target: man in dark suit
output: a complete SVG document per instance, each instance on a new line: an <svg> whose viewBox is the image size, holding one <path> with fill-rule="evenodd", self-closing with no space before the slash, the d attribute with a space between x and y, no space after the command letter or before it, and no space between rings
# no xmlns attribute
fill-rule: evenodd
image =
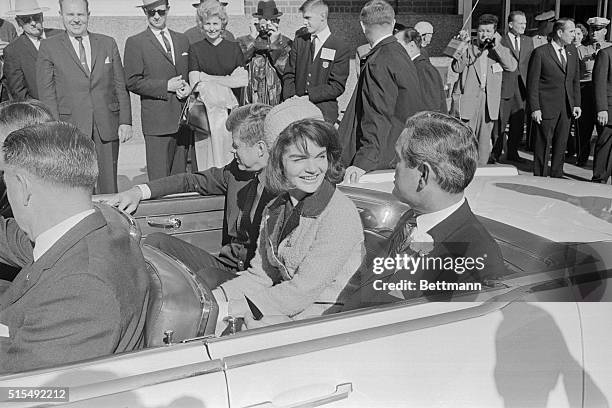
<svg viewBox="0 0 612 408"><path fill-rule="evenodd" d="M367 39L372 48L366 56L359 79L339 128L339 133L343 149L343 161L351 166L347 168L345 180L356 183L364 173L375 170L391 168L395 155L393 147L404 126L406 119L422 109L422 98L416 68L408 55L392 34L395 21L394 9L385 0L371 0L363 8L360 15L361 24Z"/></svg>
<svg viewBox="0 0 612 408"><path fill-rule="evenodd" d="M598 52L595 61L592 77L595 100L595 110L597 113L598 135L595 147L592 182L607 183L612 171L612 47L608 47Z"/></svg>
<svg viewBox="0 0 612 408"><path fill-rule="evenodd" d="M22 267L21 271L0 298L0 323L8 327L8 337L0 337L0 373L38 369L138 349L144 345L144 330L149 290L148 276L138 240L131 238L125 226L114 220L108 221L91 203L91 193L97 178L96 154L93 141L71 124L52 122L23 128L10 134L3 145L4 160L3 169L10 202L15 219L0 219L0 257L4 263Z"/></svg>
<svg viewBox="0 0 612 408"><path fill-rule="evenodd" d="M574 37L575 26L573 20L562 18L555 22L551 42L535 49L530 60L527 78L527 86L528 102L532 111L531 118L540 126L534 145L534 175L540 176L563 177L563 164L570 124L570 119L572 115L577 119L581 116L580 77L578 54L574 46L570 45ZM550 173L548 166L548 158L552 149L552 155Z"/></svg>
<svg viewBox="0 0 612 408"><path fill-rule="evenodd" d="M87 0L60 0L60 11L67 33L42 40L37 61L37 79L39 99L48 106L57 119L75 124L84 133L91 136L95 142L99 169L99 176L96 188L96 193L110 193L117 192L117 165L119 141L124 142L130 139L132 134L130 97L125 84L125 75L117 45L114 39L107 36L88 32L89 9Z"/></svg>
<svg viewBox="0 0 612 408"><path fill-rule="evenodd" d="M329 11L326 3L322 0L308 0L299 8L303 15L305 27L297 31L289 56L289 60L283 75L283 98L287 99L296 95L301 97L305 96L312 102L320 108L327 122L334 124L338 117L338 105L337 98L343 94L348 76L350 54L346 42L333 35L330 30L327 21Z"/></svg>
<svg viewBox="0 0 612 408"><path fill-rule="evenodd" d="M183 33L187 36L190 44L193 44L200 41L204 40L206 37L203 29L201 26L200 20L196 15L196 26L190 28ZM224 7L226 7L228 3L226 1L210 0L200 0L200 2L192 4L194 8L198 8L202 3L213 2L220 4ZM226 29L224 29L221 35L222 38L229 41L236 41L234 36L231 32Z"/></svg>
<svg viewBox="0 0 612 408"><path fill-rule="evenodd" d="M188 76L188 60L189 42L185 35L169 30L165 24L170 7L167 0L143 0L143 7L149 27L144 31L127 39L124 57L127 84L128 90L140 96L141 102L141 119L145 142L148 179L153 180L174 174L183 173L186 169L186 156L189 146L190 130L179 126L183 105L182 101L189 95L191 89L186 80Z"/></svg>
<svg viewBox="0 0 612 408"><path fill-rule="evenodd" d="M408 119L405 129L400 136L395 147L399 160L396 166L393 194L412 208L402 216L394 230L384 251L358 274L359 279L353 283L359 285L358 291L352 296L345 308L363 307L424 296L437 300L448 300L460 293L479 288L475 284L486 285L486 281L503 276L506 271L499 246L473 214L463 192L472 180L478 165L478 152L477 141L471 129L460 120L445 114L432 112L421 112ZM390 269L388 258L395 261Z"/></svg>
<svg viewBox="0 0 612 408"><path fill-rule="evenodd" d="M13 100L38 99L38 93L36 81L36 61L41 41L47 38L62 33L59 29L43 29L43 13L48 8L40 8L36 1L24 3L17 0L9 14L16 15L16 21L23 31L22 35L16 39L4 49L4 74L7 79L8 90Z"/></svg>
<svg viewBox="0 0 612 408"><path fill-rule="evenodd" d="M421 41L422 37L416 29L411 27L398 31L395 36L403 47L404 47L414 64L418 75L422 98L423 98L422 105L423 110L436 111L447 113L446 97L440 73L431 63L428 57L422 54Z"/></svg>
<svg viewBox="0 0 612 408"><path fill-rule="evenodd" d="M534 49L532 39L524 35L527 23L524 11L512 11L508 18L509 32L502 37L501 44L511 50L513 57L518 61L518 67L515 71L503 71L499 121L496 139L493 146L492 155L494 160L499 160L503 148L506 125L509 124L509 130L507 142L507 160L520 163L525 161L518 155L518 146L523 137L524 129L527 92L527 76L529 60Z"/></svg>

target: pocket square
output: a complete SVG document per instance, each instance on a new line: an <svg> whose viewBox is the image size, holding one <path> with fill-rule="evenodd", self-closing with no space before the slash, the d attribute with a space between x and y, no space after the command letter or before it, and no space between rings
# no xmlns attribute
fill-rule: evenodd
<svg viewBox="0 0 612 408"><path fill-rule="evenodd" d="M106 64L110 64L111 62L110 58L107 56L104 62Z"/></svg>
<svg viewBox="0 0 612 408"><path fill-rule="evenodd" d="M190 54L188 52L184 52L180 55L184 56L188 56Z"/></svg>

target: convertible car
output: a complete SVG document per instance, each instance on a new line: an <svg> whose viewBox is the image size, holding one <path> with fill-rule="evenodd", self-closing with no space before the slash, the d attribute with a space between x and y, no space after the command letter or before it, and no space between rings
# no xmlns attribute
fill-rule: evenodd
<svg viewBox="0 0 612 408"><path fill-rule="evenodd" d="M509 273L501 279L487 282L481 290L447 302L400 298L390 304L345 311L316 318L242 331L228 336L214 337L217 309L210 290L180 262L151 247L144 246L154 297L149 309L146 350L0 377L0 394L0 405L14 407L58 405L84 407L403 407L609 407L612 401L612 290L607 287L612 271L612 189L607 185L520 176L508 168L497 174L479 173L467 191L468 202L501 247ZM136 240L154 231L163 231L212 251L219 249L224 198L186 195L143 202L133 218L102 205L105 215L122 220ZM365 176L360 183L340 188L353 199L361 213L368 252L371 256L382 244L406 207L391 195L393 173L383 172ZM8 391L14 387L68 387L64 400L39 398L20 402L9 398Z"/></svg>

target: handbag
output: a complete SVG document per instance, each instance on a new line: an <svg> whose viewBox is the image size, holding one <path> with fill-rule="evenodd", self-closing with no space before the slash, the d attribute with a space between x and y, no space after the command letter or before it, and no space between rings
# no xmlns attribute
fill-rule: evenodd
<svg viewBox="0 0 612 408"><path fill-rule="evenodd" d="M198 99L197 92L193 91L189 96L183 107L181 117L179 124L186 126L195 131L208 135L210 134L210 128L206 108L203 102ZM193 88L193 89L197 89L197 82Z"/></svg>

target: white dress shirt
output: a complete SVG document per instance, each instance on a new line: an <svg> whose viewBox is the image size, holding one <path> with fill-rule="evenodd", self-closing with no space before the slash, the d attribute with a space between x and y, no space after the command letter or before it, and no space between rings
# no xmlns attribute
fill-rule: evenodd
<svg viewBox="0 0 612 408"><path fill-rule="evenodd" d="M420 215L416 217L417 228L419 231L428 232L432 229L437 225L446 219L461 207L465 201L465 197L462 197L458 202L444 209L434 212Z"/></svg>
<svg viewBox="0 0 612 408"><path fill-rule="evenodd" d="M516 53L520 53L520 36L517 36L511 32L508 32L508 33L512 47L513 48L517 47L516 51L518 52Z"/></svg>
<svg viewBox="0 0 612 408"><path fill-rule="evenodd" d="M28 34L26 34L26 35L33 44L37 50L39 49L41 40L44 39L46 39L46 35L43 29L42 35L38 38L31 36Z"/></svg>
<svg viewBox="0 0 612 408"><path fill-rule="evenodd" d="M315 58L319 53L323 45L327 40L331 34L331 32L328 25L327 27L326 27L326 28L319 33L312 35L316 35L315 44L315 53L313 56L313 61Z"/></svg>
<svg viewBox="0 0 612 408"><path fill-rule="evenodd" d="M173 42L169 31L167 27L162 30L158 30L153 28L151 28L151 30L160 44L161 44L163 50L166 51L166 47L162 37L161 34L163 31L165 36L168 40L170 44L173 64L174 62L175 64L175 55Z"/></svg>
<svg viewBox="0 0 612 408"><path fill-rule="evenodd" d="M82 40L86 55L87 64L90 70L92 69L92 54L91 45L88 33L82 36ZM79 42L73 36L69 35L69 38L72 44L78 59L80 55L80 49Z"/></svg>
<svg viewBox="0 0 612 408"><path fill-rule="evenodd" d="M554 40L550 42L552 45L555 51L555 53L560 62L561 62L560 53L561 51L561 53L565 59L565 60L567 64L567 55L564 47L559 46Z"/></svg>
<svg viewBox="0 0 612 408"><path fill-rule="evenodd" d="M94 213L94 208L77 214L63 221L42 233L35 239L35 245L33 251L33 258L35 262L41 257L58 241L71 229L88 216Z"/></svg>

